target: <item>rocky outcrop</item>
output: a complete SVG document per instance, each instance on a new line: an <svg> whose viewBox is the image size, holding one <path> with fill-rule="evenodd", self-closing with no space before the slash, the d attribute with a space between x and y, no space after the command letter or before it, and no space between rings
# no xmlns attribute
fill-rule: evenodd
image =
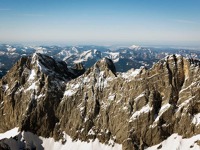
<svg viewBox="0 0 200 150"><path fill-rule="evenodd" d="M55 125L58 120L55 115L55 111L63 95L65 88L65 83L77 77L77 74L71 73L67 66L64 62L58 62L48 56L35 53L32 57L22 57L14 66L7 75L3 77L0 84L1 86L0 92L1 102L0 114L1 119L0 126L0 132L7 130L16 126L20 126L22 130L26 130L46 136L52 136ZM45 132L44 128L48 129ZM72 71L75 72L75 69Z"/></svg>
<svg viewBox="0 0 200 150"><path fill-rule="evenodd" d="M71 70L66 67L66 64L57 62L51 58L40 54L36 54L32 57L22 58L1 81L0 118L0 133L18 125L22 130L27 130L39 135L46 137L53 136L56 140L61 139L65 140L63 136L63 131L75 139L86 141L97 138L103 143L108 144L110 139L117 143L122 144L124 150L141 149L159 143L175 132L185 137L189 137L196 134L200 134L200 117L200 62L197 60L187 59L177 55L171 55L155 64L151 69L147 70L144 68L130 71L126 73L116 73L115 67L110 59L105 58L99 61L82 75L78 77ZM82 68L78 65L77 68Z"/></svg>

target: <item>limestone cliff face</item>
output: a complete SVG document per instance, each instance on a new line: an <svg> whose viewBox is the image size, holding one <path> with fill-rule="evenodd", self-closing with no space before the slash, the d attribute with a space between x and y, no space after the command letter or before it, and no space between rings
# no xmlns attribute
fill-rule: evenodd
<svg viewBox="0 0 200 150"><path fill-rule="evenodd" d="M69 70L64 62L57 62L53 59L45 55L35 54L31 57L24 57L19 60L13 67L6 76L3 77L0 83L1 88L0 91L1 102L0 109L0 116L1 120L0 125L0 132L4 131L13 127L18 126L23 130L28 130L34 133L40 134L46 136L53 136L52 132L54 129L55 123L59 121L55 115L55 112L58 105L63 95L65 88L65 83L78 76ZM46 132L44 129L45 126Z"/></svg>
<svg viewBox="0 0 200 150"><path fill-rule="evenodd" d="M0 102L0 133L18 125L23 130L27 130L45 137L52 136L56 139L64 139L62 133L64 131L74 139L80 139L85 141L97 138L103 143L109 143L110 139L123 145L123 149L141 149L159 143L173 133L178 133L186 137L189 137L195 134L200 134L200 124L198 121L198 114L200 114L200 61L188 59L175 55L171 55L155 64L151 69L147 70L143 68L135 70L131 70L126 73L117 73L112 61L106 58L99 61L82 75L78 77L75 70L71 70L62 62L55 62L52 58L37 53L33 57L23 58L17 63L1 81Z"/></svg>

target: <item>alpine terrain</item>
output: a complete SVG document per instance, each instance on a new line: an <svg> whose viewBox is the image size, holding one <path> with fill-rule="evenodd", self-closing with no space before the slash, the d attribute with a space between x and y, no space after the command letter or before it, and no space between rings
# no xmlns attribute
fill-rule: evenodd
<svg viewBox="0 0 200 150"><path fill-rule="evenodd" d="M153 65L148 69L141 67L138 69L132 69L126 72L116 72L117 68L112 60L106 57L101 57L92 67L84 68L81 63L77 62L76 66L72 68L68 66L66 62L56 60L51 57L44 54L36 53L29 56L24 56L18 61L15 64L0 81L0 149L6 150L33 149L41 150L43 149L54 150L65 149L81 150L85 149L92 150L141 150L145 149L149 150L184 149L200 149L200 61L197 59L187 58L180 55L168 55ZM87 51L92 54L98 55L97 51ZM82 54L79 58L85 58Z"/></svg>

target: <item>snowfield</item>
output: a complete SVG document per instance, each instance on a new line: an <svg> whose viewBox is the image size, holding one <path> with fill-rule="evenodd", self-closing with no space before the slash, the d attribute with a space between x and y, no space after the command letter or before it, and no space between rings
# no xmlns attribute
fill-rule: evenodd
<svg viewBox="0 0 200 150"><path fill-rule="evenodd" d="M35 146L37 150L43 150L41 149L48 150L122 150L122 146L121 144L117 144L110 140L108 145L103 145L105 144L100 143L98 139L96 139L93 141L83 142L79 140L77 140L73 141L70 136L66 135L68 134L63 133L64 135L63 137L65 140L64 144L62 144L62 141L56 141L52 138L47 138L39 137L29 132L19 132L17 127L16 127L4 133L0 133L0 140L11 137L18 136L19 142L18 141L11 139L10 141L6 142L11 148L11 150L13 150L20 149L22 145L19 141L22 141L25 140L27 146L27 143ZM158 150L156 149L163 150L199 150L200 146L196 143L200 143L200 134L194 136L190 138L184 138L181 136L175 133L159 144L155 145L151 147L145 148L145 150Z"/></svg>
<svg viewBox="0 0 200 150"><path fill-rule="evenodd" d="M200 143L197 141L200 141L200 134L197 135L190 138L184 138L181 136L177 134L173 134L165 140L159 144L145 149L146 150L158 150L156 149L163 150L200 150L200 145L197 144L197 142Z"/></svg>
<svg viewBox="0 0 200 150"><path fill-rule="evenodd" d="M74 141L66 134L64 134L65 140L66 138L66 142L65 144L61 144L61 141L57 142L55 142L53 138L47 138L49 139L41 138L44 144L42 144L45 149L52 150L65 150L69 149L70 150L122 150L122 145L114 143L114 145L105 145L101 143L100 143L98 139L93 140L95 141L83 142L79 140L75 141Z"/></svg>
<svg viewBox="0 0 200 150"><path fill-rule="evenodd" d="M122 150L122 145L115 143L113 142L115 141L110 140L108 145L107 145L100 143L98 139L87 141L89 142L85 142L78 140L73 141L70 136L66 135L68 134L63 133L64 135L63 137L65 140L64 144L62 144L62 141L56 141L52 138L48 138L38 137L38 136L33 134L33 133L28 132L24 132L20 133L18 130L18 128L14 128L4 133L0 133L0 140L6 138L15 137L13 136L18 136L18 141L11 139L6 142L11 148L11 150L17 150L21 148L23 144L19 142L25 140L26 145L36 147L37 150L81 150Z"/></svg>
<svg viewBox="0 0 200 150"><path fill-rule="evenodd" d="M0 133L0 140L4 139L5 138L9 138L15 136L19 133L18 130L17 126L16 128L14 128L10 130L8 130L8 131L4 133Z"/></svg>

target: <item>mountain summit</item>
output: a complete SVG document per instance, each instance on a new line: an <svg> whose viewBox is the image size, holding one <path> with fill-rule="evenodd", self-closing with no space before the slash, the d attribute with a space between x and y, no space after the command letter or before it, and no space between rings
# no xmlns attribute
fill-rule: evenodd
<svg viewBox="0 0 200 150"><path fill-rule="evenodd" d="M200 133L200 118L199 120L200 109L199 105L200 101L200 62L197 60L187 59L179 55L170 55L161 60L148 70L143 68L135 70L131 70L126 73L117 73L112 60L105 58L97 62L82 74L75 74L76 70L69 69L65 63L56 61L50 57L40 54L35 54L31 57L24 57L19 60L0 82L1 89L0 90L0 133L16 127L20 128L15 141L19 143L24 138L26 142L25 135L28 131L37 135L40 140L46 140L42 137L50 138L51 137L65 145L69 144L68 136L73 140L92 142L96 142L97 140L110 148L128 150L149 148L154 145L159 144L155 149L167 146L159 142L169 138L176 133L183 137L188 138L192 137ZM27 143L32 143L30 147L38 149L46 148L43 144L38 145L34 139ZM0 148L2 145L10 147L8 139L5 139L0 142ZM193 141L190 146L197 146L198 141ZM22 137L20 133L24 133Z"/></svg>
<svg viewBox="0 0 200 150"><path fill-rule="evenodd" d="M134 45L133 45L128 48L130 49L135 49L136 50L140 48L140 46Z"/></svg>

